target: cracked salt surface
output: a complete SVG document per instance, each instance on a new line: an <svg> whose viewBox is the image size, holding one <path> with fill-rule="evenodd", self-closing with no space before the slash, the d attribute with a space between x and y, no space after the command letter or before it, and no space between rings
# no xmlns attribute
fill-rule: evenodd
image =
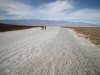
<svg viewBox="0 0 100 75"><path fill-rule="evenodd" d="M77 35L73 30L69 29L62 28L58 27L47 27L47 29L46 30L42 30L39 28L34 28L23 30L15 31L0 33L0 75L100 75L100 49L95 46L91 46L93 45L87 40L83 38L77 36Z"/></svg>

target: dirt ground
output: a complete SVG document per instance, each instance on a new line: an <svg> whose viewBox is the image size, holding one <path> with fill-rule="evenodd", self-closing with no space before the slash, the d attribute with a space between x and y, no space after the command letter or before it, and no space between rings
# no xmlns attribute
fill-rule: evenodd
<svg viewBox="0 0 100 75"><path fill-rule="evenodd" d="M66 27L69 28L73 29L78 33L82 33L84 36L83 37L87 38L94 44L99 46L100 48L100 27Z"/></svg>
<svg viewBox="0 0 100 75"><path fill-rule="evenodd" d="M27 29L30 28L39 27L41 26L29 26L17 25L4 24L0 24L0 32L12 31L17 30Z"/></svg>
<svg viewBox="0 0 100 75"><path fill-rule="evenodd" d="M51 26L46 29L47 30L42 30L41 28L37 27L38 28L33 28L22 30L0 33L0 75L100 75L100 48L96 47L98 46L92 46L94 45L90 43L89 40L82 38L77 36L76 32L71 29L58 27L51 27Z"/></svg>

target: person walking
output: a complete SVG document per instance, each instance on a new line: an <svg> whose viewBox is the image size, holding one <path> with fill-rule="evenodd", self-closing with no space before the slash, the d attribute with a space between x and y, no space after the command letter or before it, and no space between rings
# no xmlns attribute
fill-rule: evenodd
<svg viewBox="0 0 100 75"><path fill-rule="evenodd" d="M46 30L46 25L45 28Z"/></svg>

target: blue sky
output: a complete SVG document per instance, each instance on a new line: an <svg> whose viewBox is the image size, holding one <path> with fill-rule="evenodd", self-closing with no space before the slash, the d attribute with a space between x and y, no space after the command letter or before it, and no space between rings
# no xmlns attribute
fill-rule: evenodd
<svg viewBox="0 0 100 75"><path fill-rule="evenodd" d="M48 20L62 20L74 22L78 22L95 23L99 23L100 25L100 0L0 0L0 19L31 19Z"/></svg>

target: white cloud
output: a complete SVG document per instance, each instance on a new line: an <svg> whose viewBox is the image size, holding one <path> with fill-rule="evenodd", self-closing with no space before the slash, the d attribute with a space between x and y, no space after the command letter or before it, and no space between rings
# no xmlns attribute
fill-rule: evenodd
<svg viewBox="0 0 100 75"><path fill-rule="evenodd" d="M26 5L16 2L14 1L16 0L9 0L9 2L6 0L0 0L0 9L6 12L7 12L7 14L15 15L22 16L30 16L34 14L34 8L30 6Z"/></svg>
<svg viewBox="0 0 100 75"><path fill-rule="evenodd" d="M47 4L43 6L42 5L42 9L41 7L38 12L40 13L38 14L42 14L45 16L42 18L53 20L72 20L70 19L75 20L79 20L77 19L82 20L95 20L100 19L100 10L95 9L91 9L87 8L78 10L73 12L67 13L71 10L74 10L71 8L75 8L72 4L67 1L69 0L57 0L57 1Z"/></svg>
<svg viewBox="0 0 100 75"><path fill-rule="evenodd" d="M66 10L71 9L73 6L71 4L70 5L68 1L56 1L51 3L50 3L43 6L39 9L39 12L44 15L49 16L53 16L56 15L54 16L64 15Z"/></svg>
<svg viewBox="0 0 100 75"><path fill-rule="evenodd" d="M14 19L13 18L15 19L18 18L16 19L20 18L18 19L27 18L25 19L29 18L27 19L31 18L30 19L35 17L37 19L41 19L56 20L78 20L76 19L83 20L96 20L100 19L100 10L95 9L91 9L87 8L89 9L86 8L78 10L68 13L70 11L76 8L76 7L72 5L74 4L68 1L70 0L57 0L54 2L49 3L44 5L42 5L36 8L30 5L26 5L21 3L16 2L16 0L9 0L9 3L8 0L0 0L0 8L1 12L2 10L6 12L6 15L16 15L10 18ZM2 17L3 19L3 16Z"/></svg>
<svg viewBox="0 0 100 75"><path fill-rule="evenodd" d="M9 8L5 11L8 11L8 14L13 14L23 16L30 16L34 14L34 9L32 10L33 9L29 6L28 6L21 4L15 3L17 4L11 4L10 8ZM18 8L18 6L19 6L19 7Z"/></svg>
<svg viewBox="0 0 100 75"><path fill-rule="evenodd" d="M0 9L6 12L6 14L8 14L9 16L9 14L17 16L20 16L21 19L21 15L23 17L29 17L29 16L33 17L37 17L38 15L38 18L41 14L43 17L44 18L46 18L51 19L49 18L53 19L53 17L61 16L65 15L65 12L64 11L68 10L73 7L68 1L57 1L43 5L36 8L32 6L27 5L20 3L19 3L14 0L9 0L9 2L6 0L0 0Z"/></svg>
<svg viewBox="0 0 100 75"><path fill-rule="evenodd" d="M83 9L81 10L79 10L71 13L67 16L71 19L99 19L100 17L100 10L94 9Z"/></svg>

